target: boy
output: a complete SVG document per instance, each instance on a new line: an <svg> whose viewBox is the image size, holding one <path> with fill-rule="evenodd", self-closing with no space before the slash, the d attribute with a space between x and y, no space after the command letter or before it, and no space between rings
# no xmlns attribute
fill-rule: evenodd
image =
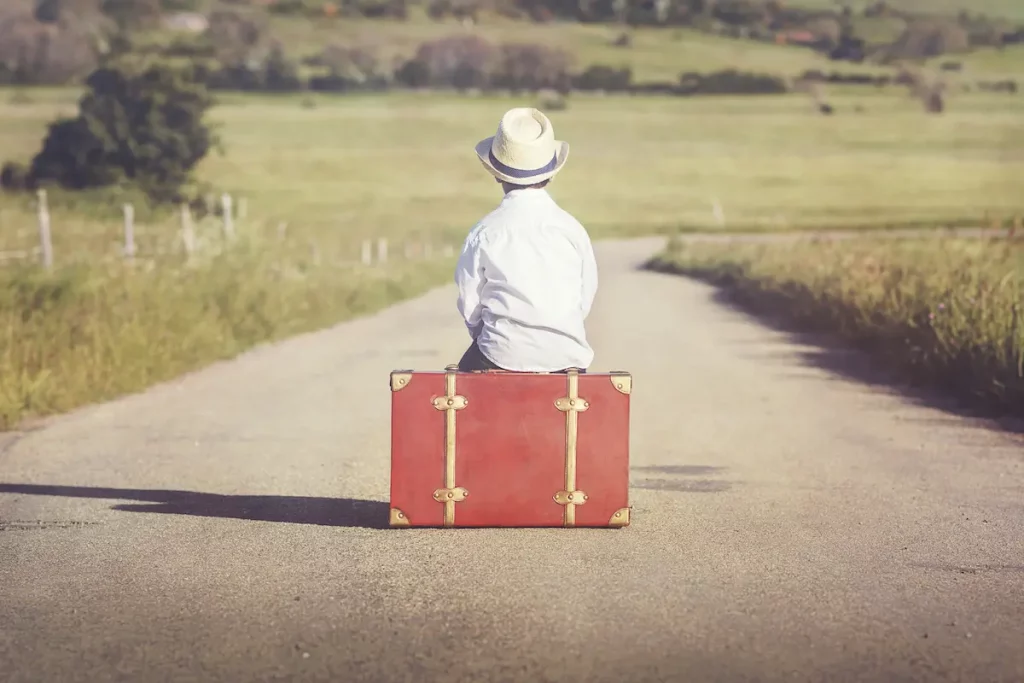
<svg viewBox="0 0 1024 683"><path fill-rule="evenodd" d="M554 139L552 124L544 114L533 108L514 108L503 115L496 134L476 145L477 157L506 193L501 203L469 232L454 275L459 292L458 305L473 341L458 365L461 371L496 369L531 372L564 372L571 367L585 371L595 355L587 341L584 322L591 309L597 287L597 268L589 235L580 223L556 204L545 188L562 168L568 156L569 144Z"/></svg>

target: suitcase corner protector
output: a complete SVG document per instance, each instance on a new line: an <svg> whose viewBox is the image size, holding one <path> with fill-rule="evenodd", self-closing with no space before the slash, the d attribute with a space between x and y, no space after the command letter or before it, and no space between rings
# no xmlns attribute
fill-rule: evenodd
<svg viewBox="0 0 1024 683"><path fill-rule="evenodd" d="M609 521L609 527L614 528L619 528L628 526L630 523L630 517L631 507L626 507L618 510L612 515Z"/></svg>
<svg viewBox="0 0 1024 683"><path fill-rule="evenodd" d="M629 372L623 371L614 371L609 374L609 378L614 388L621 393L627 395L631 394L632 384L632 376Z"/></svg>
<svg viewBox="0 0 1024 683"><path fill-rule="evenodd" d="M396 392L408 386L412 379L413 371L411 370L395 370L390 373L390 386L392 392Z"/></svg>
<svg viewBox="0 0 1024 683"><path fill-rule="evenodd" d="M399 508L390 508L389 519L389 526L393 528L409 527L410 523L408 518Z"/></svg>

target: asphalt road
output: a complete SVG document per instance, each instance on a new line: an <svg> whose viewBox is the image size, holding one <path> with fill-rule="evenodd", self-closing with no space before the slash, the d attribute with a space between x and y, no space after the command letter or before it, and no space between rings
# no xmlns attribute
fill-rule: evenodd
<svg viewBox="0 0 1024 683"><path fill-rule="evenodd" d="M601 285L590 331L598 353L595 368L633 371L632 526L621 530L387 530L389 370L398 367L439 368L458 359L467 341L448 287L364 319L260 349L144 393L69 414L6 444L0 456L0 680L7 682L122 681L411 681L638 682L659 681L1024 681L1024 440L834 373L824 366L861 367L859 357L811 347L721 305L709 287L677 277L635 271L659 242L600 243Z"/></svg>

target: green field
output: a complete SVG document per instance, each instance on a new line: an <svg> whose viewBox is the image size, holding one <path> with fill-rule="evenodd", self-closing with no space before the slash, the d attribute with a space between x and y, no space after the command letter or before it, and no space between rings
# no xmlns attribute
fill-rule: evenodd
<svg viewBox="0 0 1024 683"><path fill-rule="evenodd" d="M991 17L999 17L1013 20L1024 21L1024 4L1016 0L887 0L887 4L894 9L910 12L954 16L964 9L968 10L971 14L985 14ZM789 4L794 6L829 9L835 9L845 4L858 13L873 2L867 0L790 0Z"/></svg>
<svg viewBox="0 0 1024 683"><path fill-rule="evenodd" d="M879 93L869 88L862 94L838 94L832 98L836 116L820 116L806 96L693 98L572 96L567 110L550 112L558 134L571 143L570 162L551 192L597 235L645 234L683 229L764 229L852 227L980 221L987 211L1007 215L1024 210L1019 180L1024 174L1024 99L1006 95L961 95L953 98L947 115L929 116L901 90ZM284 220L297 240L316 240L328 248L374 236L459 242L472 223L498 200L498 188L483 173L471 150L476 141L492 132L505 108L535 100L400 94L379 96L316 97L312 108L302 106L298 97L228 97L212 112L224 139L226 154L207 158L199 176L230 192L248 197L251 230L271 230ZM68 95L32 93L33 103L0 106L0 158L29 158L48 118L73 105ZM0 249L21 249L36 239L29 197L0 198L5 225L25 224L0 234ZM98 228L84 228L96 245L110 245L120 231L117 211ZM60 208L54 208L54 239L62 240ZM711 208L716 200L721 205L725 224L720 226Z"/></svg>

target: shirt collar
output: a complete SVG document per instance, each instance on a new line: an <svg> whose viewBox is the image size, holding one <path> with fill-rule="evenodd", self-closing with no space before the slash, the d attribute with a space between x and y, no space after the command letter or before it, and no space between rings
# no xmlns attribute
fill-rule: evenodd
<svg viewBox="0 0 1024 683"><path fill-rule="evenodd" d="M520 188L511 191L504 195L502 202L512 201L529 200L546 200L551 198L546 188Z"/></svg>

